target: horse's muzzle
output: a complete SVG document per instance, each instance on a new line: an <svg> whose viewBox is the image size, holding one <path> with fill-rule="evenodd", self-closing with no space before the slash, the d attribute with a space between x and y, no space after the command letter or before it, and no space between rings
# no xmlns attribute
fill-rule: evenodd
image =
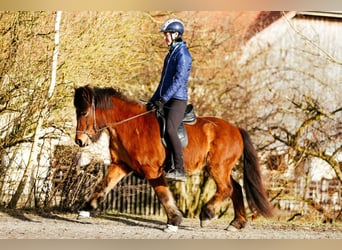
<svg viewBox="0 0 342 250"><path fill-rule="evenodd" d="M75 139L75 143L80 147L85 147L86 146L86 142L85 144L81 139Z"/></svg>

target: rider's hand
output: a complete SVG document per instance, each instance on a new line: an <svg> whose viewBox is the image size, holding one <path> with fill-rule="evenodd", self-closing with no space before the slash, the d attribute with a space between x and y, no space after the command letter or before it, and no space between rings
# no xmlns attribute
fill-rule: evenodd
<svg viewBox="0 0 342 250"><path fill-rule="evenodd" d="M146 105L147 110L149 111L153 109L154 107L154 106L153 102L149 101L148 101Z"/></svg>
<svg viewBox="0 0 342 250"><path fill-rule="evenodd" d="M154 101L153 104L156 109L160 112L162 112L163 111L164 103L161 99L160 100Z"/></svg>

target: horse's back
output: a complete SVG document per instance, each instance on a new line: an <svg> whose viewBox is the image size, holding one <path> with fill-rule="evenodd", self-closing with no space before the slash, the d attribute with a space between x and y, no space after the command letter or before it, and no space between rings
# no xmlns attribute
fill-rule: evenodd
<svg viewBox="0 0 342 250"><path fill-rule="evenodd" d="M231 123L225 120L215 117L198 117L197 122L193 125L187 125L186 127L191 137L193 136L201 138L201 139L210 141L217 140L223 140L227 141L227 139L236 141L242 141L242 137L239 128Z"/></svg>
<svg viewBox="0 0 342 250"><path fill-rule="evenodd" d="M243 143L241 134L239 128L228 122L222 119L214 117L198 117L195 125L186 125L189 141L187 146L184 150L185 161L188 163L188 172L193 172L201 167L209 164L209 161L229 159L236 159L241 156L243 148Z"/></svg>

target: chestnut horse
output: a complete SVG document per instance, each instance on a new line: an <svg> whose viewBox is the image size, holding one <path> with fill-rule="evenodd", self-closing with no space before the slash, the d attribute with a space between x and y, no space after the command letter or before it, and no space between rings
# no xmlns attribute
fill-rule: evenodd
<svg viewBox="0 0 342 250"><path fill-rule="evenodd" d="M167 225L177 229L182 220L182 213L176 205L173 196L168 187L167 182L163 175L163 165L166 155L166 150L161 141L159 126L155 113L147 110L144 104L126 97L118 91L112 88L101 88L86 86L75 89L74 104L76 109L77 123L75 142L82 148L98 139L102 131L107 130L110 136L109 147L111 158L111 163L104 178L97 186L87 205L95 210L100 202L103 201L107 193L124 177L132 172L147 180L153 188L167 215ZM244 184L248 205L252 212L268 217L272 216L272 207L268 200L262 183L257 154L246 131L218 118L212 117L198 117L195 125L185 125L188 133L188 144L184 149L184 159L186 171L189 175L204 168L208 172L215 182L217 187L216 193L201 209L200 218L201 226L215 217L215 213L223 201L229 197L233 200L234 217L230 224L234 230L246 227L247 217L244 205L242 189L239 183L232 178L231 171L239 159L243 154L244 170Z"/></svg>

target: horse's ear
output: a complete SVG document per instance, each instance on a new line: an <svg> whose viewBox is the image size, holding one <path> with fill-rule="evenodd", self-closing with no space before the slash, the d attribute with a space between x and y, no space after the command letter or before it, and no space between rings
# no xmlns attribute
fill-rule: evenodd
<svg viewBox="0 0 342 250"><path fill-rule="evenodd" d="M93 92L93 87L91 87L88 83L87 85L83 86L83 88L91 92Z"/></svg>
<svg viewBox="0 0 342 250"><path fill-rule="evenodd" d="M87 90L85 89L90 90L92 90L93 89L88 83L87 85L81 86L74 86L74 90L76 91L78 89L82 89Z"/></svg>
<svg viewBox="0 0 342 250"><path fill-rule="evenodd" d="M85 91L86 86L81 86L77 87L74 87L74 89L75 95L79 95L82 96Z"/></svg>

